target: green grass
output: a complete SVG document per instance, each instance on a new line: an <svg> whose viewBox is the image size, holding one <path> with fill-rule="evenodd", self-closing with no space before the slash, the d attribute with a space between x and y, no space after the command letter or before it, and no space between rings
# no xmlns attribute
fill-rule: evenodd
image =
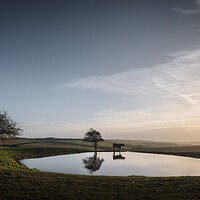
<svg viewBox="0 0 200 200"><path fill-rule="evenodd" d="M0 150L0 199L4 200L21 199L76 199L84 200L103 199L116 200L121 199L125 200L136 199L167 199L200 199L200 194L199 190L200 186L200 177L153 177L133 176L123 177L93 176L70 175L55 173L44 172L34 169L29 169L20 163L20 159L55 155L77 153L94 150L93 148L87 144L83 143L79 140L41 140L25 140L20 143L29 143L20 145L16 148L2 147ZM198 146L193 147L189 146L187 147L181 144L165 143L154 143L142 141L120 141L126 143L126 147L130 150L138 147L141 151L161 153L168 153L177 155L184 154L187 156L200 157L200 151L198 151ZM107 141L98 147L102 151L106 149L111 150L113 141Z"/></svg>
<svg viewBox="0 0 200 200"><path fill-rule="evenodd" d="M162 178L133 177L105 177L103 176L95 177L59 174L34 171L12 170L1 170L0 173L1 178L0 183L0 191L2 199L75 199L121 199L171 199L199 199L200 197L199 191L200 183L200 179L196 177Z"/></svg>
<svg viewBox="0 0 200 200"><path fill-rule="evenodd" d="M50 148L55 148L53 147L60 148L70 148L68 147L74 148L88 150L93 150L93 148L92 144L83 142L81 139L66 139L52 138L48 138L38 139L40 138L34 139L23 138L18 140L18 143L19 147L24 148L43 148L41 147ZM151 149L158 148L180 147L185 146L185 144L179 143L160 142L144 141L123 140L106 140L98 145L98 150L101 151L112 151L112 144L115 143L124 143L125 145L122 150L127 151L134 151Z"/></svg>

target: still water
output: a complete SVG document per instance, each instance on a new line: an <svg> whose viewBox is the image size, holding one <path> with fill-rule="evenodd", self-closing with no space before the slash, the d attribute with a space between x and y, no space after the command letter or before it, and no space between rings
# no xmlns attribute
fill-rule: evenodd
<svg viewBox="0 0 200 200"><path fill-rule="evenodd" d="M150 176L200 176L200 159L196 159L192 158L177 156L155 154L141 153L128 152L118 153L113 154L112 152L99 152L96 154L92 153L85 153L65 155L46 157L43 158L29 159L22 160L21 162L29 168L35 168L41 170L41 171L56 172L68 174L96 175L121 176L135 175Z"/></svg>

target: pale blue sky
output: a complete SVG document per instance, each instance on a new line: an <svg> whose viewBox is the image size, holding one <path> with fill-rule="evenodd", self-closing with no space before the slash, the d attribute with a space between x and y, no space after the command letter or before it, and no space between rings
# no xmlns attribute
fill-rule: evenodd
<svg viewBox="0 0 200 200"><path fill-rule="evenodd" d="M0 104L0 109L8 111L11 116L24 124L24 137L49 137L47 136L78 138L82 137L85 131L91 127L100 131L105 138L143 139L154 140L188 141L199 140L200 122L199 106L200 94L200 83L199 79L200 73L200 1L184 0L168 0L164 1L156 0L109 0L79 0L64 1L58 0L20 0L16 1L8 0L0 0L0 89L1 93Z"/></svg>

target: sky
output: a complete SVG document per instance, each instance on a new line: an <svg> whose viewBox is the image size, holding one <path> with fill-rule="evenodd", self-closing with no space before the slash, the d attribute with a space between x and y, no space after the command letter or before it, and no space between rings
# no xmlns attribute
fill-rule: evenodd
<svg viewBox="0 0 200 200"><path fill-rule="evenodd" d="M82 138L84 134L90 127L99 131L105 139L111 138L120 139L167 141L200 141L200 0L84 0L0 0L0 110L8 112L11 117L22 124L24 129L23 137L45 137Z"/></svg>

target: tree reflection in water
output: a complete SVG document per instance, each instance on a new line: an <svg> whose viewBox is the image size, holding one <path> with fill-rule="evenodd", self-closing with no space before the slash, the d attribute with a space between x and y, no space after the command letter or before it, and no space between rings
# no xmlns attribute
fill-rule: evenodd
<svg viewBox="0 0 200 200"><path fill-rule="evenodd" d="M92 174L94 172L99 170L101 166L104 161L105 160L97 156L97 153L94 153L94 156L90 157L85 157L87 158L83 159L82 160L84 164L84 166L87 170L88 168L89 173Z"/></svg>

